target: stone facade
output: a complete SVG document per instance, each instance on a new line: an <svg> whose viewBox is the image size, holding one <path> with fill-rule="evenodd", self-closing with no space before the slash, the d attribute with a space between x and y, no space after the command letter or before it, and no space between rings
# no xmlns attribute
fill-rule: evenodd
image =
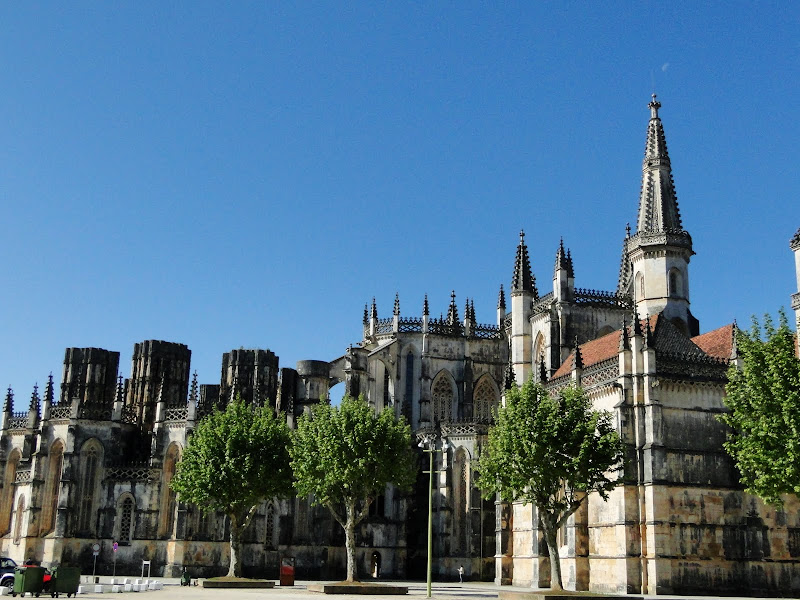
<svg viewBox="0 0 800 600"><path fill-rule="evenodd" d="M734 324L700 335L699 324L689 310L689 262L693 253L691 236L682 226L658 102L653 98L648 126L636 233L625 233L617 290L606 292L576 288L572 258L562 245L557 249L552 292L540 297L534 283L513 288L519 299L512 312L511 360L518 380L534 375L553 393L572 383L584 386L596 407L611 411L627 450L622 482L606 502L592 495L558 535L565 588L617 593L741 593L782 595L800 590L800 548L795 541L800 523L797 498L789 497L781 510L767 505L742 491L734 465L722 446L727 432L716 416L725 410L723 399L727 368L737 360ZM496 582L536 587L549 585L549 561L534 507L515 504L498 509ZM522 237L517 253L514 282L534 282ZM791 242L797 262L800 289L800 231Z"/></svg>
<svg viewBox="0 0 800 600"><path fill-rule="evenodd" d="M431 319L427 296L419 316L402 316L397 296L390 317L379 317L375 300L364 308L361 339L332 361L302 360L293 368L280 368L278 356L268 350L232 350L222 355L220 382L201 385L190 373L191 351L183 344L150 340L135 345L129 378L119 376L119 353L95 348L67 348L59 394L51 376L42 397L35 388L26 411L16 413L9 388L0 423L0 552L21 562L30 558L49 566L68 563L92 570L92 543L101 543L97 573L137 574L148 559L154 575L177 576L185 566L192 576L222 575L228 568L228 525L224 516L181 503L168 486L188 439L200 418L238 396L253 404L274 406L294 428L297 417L328 397L331 386L342 383L350 395L363 395L376 410L392 410L410 423L417 439L435 443L432 512L434 516L434 578L453 579L462 564L466 577L535 587L549 584L548 554L539 531L536 507L483 500L474 484L474 466L484 446L493 411L510 385L534 377L554 392L573 382L586 387L596 407L612 411L628 452L621 484L606 502L592 496L558 534L566 588L625 593L748 592L765 595L800 591L800 505L791 497L780 511L744 493L722 444L726 432L719 422L727 368L737 358L733 324L704 334L690 311L689 265L693 240L682 225L658 102L651 101L636 232L626 231L616 290L601 291L576 288L573 257L562 241L556 252L552 290L540 296L523 233L519 237L510 289L511 311L501 285L494 324L477 324L473 303L466 300L461 317L453 292L445 315ZM307 497L264 502L244 536L245 574L276 578L280 555L295 556L298 577L336 579L345 573L344 533L325 508L313 506ZM427 455L419 451L420 473L415 489L406 495L390 487L373 502L369 517L356 531L359 575L424 579L429 488ZM791 241L797 265L798 291L792 305L800 321L800 230Z"/></svg>

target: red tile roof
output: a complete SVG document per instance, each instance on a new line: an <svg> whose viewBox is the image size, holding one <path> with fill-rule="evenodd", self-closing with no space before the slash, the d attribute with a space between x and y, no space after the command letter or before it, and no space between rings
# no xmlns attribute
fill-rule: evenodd
<svg viewBox="0 0 800 600"><path fill-rule="evenodd" d="M621 329L601 337L579 345L580 347L584 368L611 358L618 355L621 331ZM553 375L554 378L569 374L572 368L574 353L573 351ZM653 315L650 319L651 330L655 330L657 323L658 315ZM643 330L645 327L646 320L641 320Z"/></svg>
<svg viewBox="0 0 800 600"><path fill-rule="evenodd" d="M730 358L733 342L733 323L687 340L665 318L659 322L659 315L650 316L650 327L655 336L657 328L659 333L655 348L665 351L680 351L685 353L701 355L698 349L709 356L726 360ZM618 354L621 329L607 335L580 345L584 368L611 358ZM571 374L574 351L558 368L553 377L560 377ZM643 330L645 327L645 320L641 320Z"/></svg>
<svg viewBox="0 0 800 600"><path fill-rule="evenodd" d="M733 323L690 339L707 354L713 357L727 360L730 359L733 346L734 326Z"/></svg>

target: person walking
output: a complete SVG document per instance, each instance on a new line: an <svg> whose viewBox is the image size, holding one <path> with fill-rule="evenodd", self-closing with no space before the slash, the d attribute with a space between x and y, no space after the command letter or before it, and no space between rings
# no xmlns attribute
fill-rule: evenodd
<svg viewBox="0 0 800 600"><path fill-rule="evenodd" d="M464 570L463 565L460 565L458 569L459 581L461 583L463 583L463 576Z"/></svg>

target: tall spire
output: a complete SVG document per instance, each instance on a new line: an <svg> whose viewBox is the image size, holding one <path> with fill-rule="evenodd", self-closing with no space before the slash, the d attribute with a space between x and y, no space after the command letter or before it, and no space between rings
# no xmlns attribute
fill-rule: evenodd
<svg viewBox="0 0 800 600"><path fill-rule="evenodd" d="M503 286L501 283L500 287L498 299L498 303L497 308L505 310L506 308L506 301Z"/></svg>
<svg viewBox="0 0 800 600"><path fill-rule="evenodd" d="M423 308L423 316L429 316L429 306L428 297L426 293L424 297Z"/></svg>
<svg viewBox="0 0 800 600"><path fill-rule="evenodd" d="M676 232L682 230L682 226L663 126L657 112L661 106L654 93L649 104L651 115L648 125L644 159L637 228L637 232Z"/></svg>
<svg viewBox="0 0 800 600"><path fill-rule="evenodd" d="M378 316L375 297L374 296L372 300L371 313L371 318L373 319L377 319L377 314Z"/></svg>
<svg viewBox="0 0 800 600"><path fill-rule="evenodd" d="M528 252L524 237L524 231L520 231L520 240L517 249L515 260L514 272L512 280L512 293L517 292L530 292L534 294L534 297L538 297L535 280L532 274Z"/></svg>
<svg viewBox="0 0 800 600"><path fill-rule="evenodd" d="M399 316L400 314L400 310L399 293L396 293L393 310L393 316Z"/></svg>

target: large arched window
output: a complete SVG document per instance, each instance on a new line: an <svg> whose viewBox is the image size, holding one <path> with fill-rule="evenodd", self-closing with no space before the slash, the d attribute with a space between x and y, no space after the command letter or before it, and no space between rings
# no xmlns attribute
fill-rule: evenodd
<svg viewBox="0 0 800 600"><path fill-rule="evenodd" d="M433 421L450 421L452 414L454 391L450 377L445 373L441 373L435 380L432 387L433 411Z"/></svg>
<svg viewBox="0 0 800 600"><path fill-rule="evenodd" d="M414 357L413 353L409 352L406 357L405 382L405 401L407 406L410 406L413 400L414 378Z"/></svg>
<svg viewBox="0 0 800 600"><path fill-rule="evenodd" d="M466 451L462 446L456 452L454 458L453 471L454 479L454 498L455 502L453 520L454 545L453 550L461 553L466 550L468 546L466 542L468 530L467 519L468 510L469 462Z"/></svg>
<svg viewBox="0 0 800 600"><path fill-rule="evenodd" d="M131 494L126 493L121 496L117 504L116 538L122 545L127 544L134 538L135 516L135 501Z"/></svg>
<svg viewBox="0 0 800 600"><path fill-rule="evenodd" d="M162 472L161 498L159 528L159 537L171 537L174 524L174 520L176 509L176 492L170 487L170 483L175 474L177 463L180 457L180 448L177 443L172 443L168 448L164 460Z"/></svg>
<svg viewBox="0 0 800 600"><path fill-rule="evenodd" d="M10 453L7 461L3 479L2 500L0 507L0 529L4 534L10 531L14 497L16 486L15 484L17 468L21 457L19 450L15 449Z"/></svg>
<svg viewBox="0 0 800 600"><path fill-rule="evenodd" d="M42 506L42 513L40 531L42 535L50 532L54 529L59 497L61 476L63 461L63 451L64 447L63 442L57 440L50 447L44 495Z"/></svg>
<svg viewBox="0 0 800 600"><path fill-rule="evenodd" d="M475 420L482 421L486 421L490 420L492 416L492 412L497 405L499 400L496 388L488 375L481 378L475 387L473 393L473 413Z"/></svg>
<svg viewBox="0 0 800 600"><path fill-rule="evenodd" d="M14 544L20 544L22 536L23 520L25 509L25 500L24 496L21 496L18 502L13 535L13 540Z"/></svg>
<svg viewBox="0 0 800 600"><path fill-rule="evenodd" d="M94 534L95 518L97 511L96 501L97 489L100 479L100 468L102 456L102 448L97 440L93 439L85 443L81 451L80 460L79 479L78 509L77 530L83 534Z"/></svg>

